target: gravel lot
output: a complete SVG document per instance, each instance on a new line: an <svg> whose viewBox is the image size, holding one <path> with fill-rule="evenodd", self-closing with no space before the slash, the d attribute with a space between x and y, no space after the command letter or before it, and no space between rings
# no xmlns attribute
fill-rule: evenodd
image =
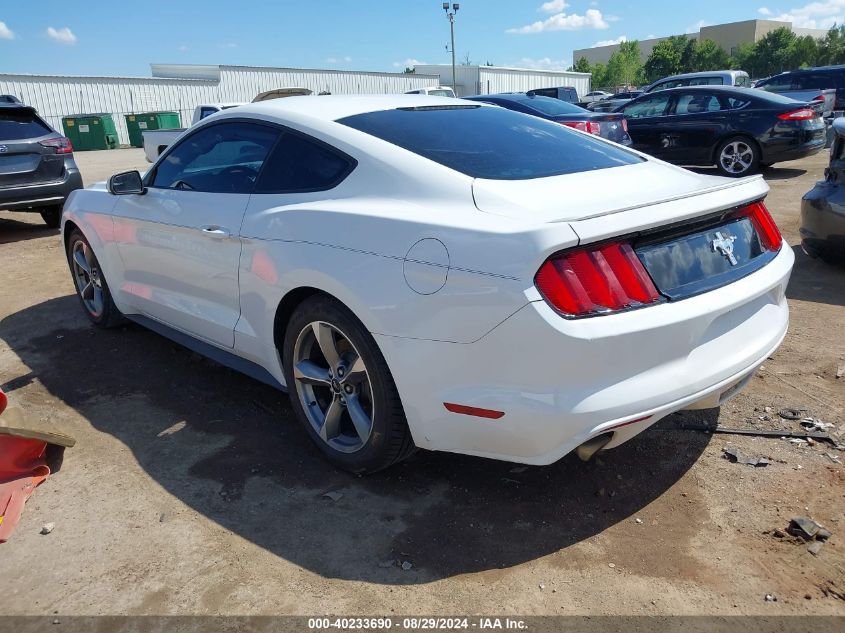
<svg viewBox="0 0 845 633"><path fill-rule="evenodd" d="M351 477L326 465L295 423L285 395L204 359L138 326L106 332L92 330L77 303L58 234L34 216L1 212L0 221L0 385L33 416L48 420L78 438L77 446L65 453L63 466L32 496L13 540L1 547L0 614L340 614L845 614L845 465L845 455L825 443L799 447L783 440L706 433L695 428L714 426L799 430L798 423L777 418L778 409L805 405L811 415L845 426L845 378L835 377L845 362L845 271L810 260L796 248L797 262L788 293L793 318L786 342L742 394L720 410L672 416L627 444L585 465L572 455L547 468L528 468L455 455L422 452L398 467L372 477ZM766 171L772 191L767 203L789 242L797 245L799 199L826 167L827 153ZM127 168L147 168L141 149L76 154L87 184ZM771 535L797 515L811 516L834 533L816 557L804 545ZM731 463L722 456L726 446L773 460L763 468ZM45 522L56 523L51 535L38 534Z"/></svg>

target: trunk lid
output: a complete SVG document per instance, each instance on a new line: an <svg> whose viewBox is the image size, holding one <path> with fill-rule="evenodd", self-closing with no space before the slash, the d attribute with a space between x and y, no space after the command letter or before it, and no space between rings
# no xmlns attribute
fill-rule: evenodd
<svg viewBox="0 0 845 633"><path fill-rule="evenodd" d="M474 179L473 192L477 209L488 213L541 223L582 221L625 212L626 219L622 224L634 228L656 213L659 218L662 211L645 209L655 205L672 206L666 221L671 221L672 213L678 213L711 203L705 199L693 204L682 202L687 199L734 189L759 178L734 179L702 175L655 160L648 160L638 164L529 180L494 180ZM712 203L717 204L724 198L728 202L736 196L712 195ZM757 186L755 195L762 197L768 189L764 186L761 192ZM594 233L600 228L591 226L589 233ZM603 220L599 226L609 226Z"/></svg>

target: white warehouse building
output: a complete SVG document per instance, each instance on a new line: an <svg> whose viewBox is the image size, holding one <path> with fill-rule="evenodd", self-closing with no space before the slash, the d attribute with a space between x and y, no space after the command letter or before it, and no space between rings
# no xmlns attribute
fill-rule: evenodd
<svg viewBox="0 0 845 633"><path fill-rule="evenodd" d="M455 76L455 92L459 97L481 94L490 94L506 92L525 92L533 89L555 87L574 87L581 98L590 91L591 81L591 74L566 71L551 71L530 69L472 65L457 65ZM424 75L437 75L442 86L452 86L452 68L450 64L436 65L420 64L415 67L415 72Z"/></svg>
<svg viewBox="0 0 845 633"><path fill-rule="evenodd" d="M158 111L175 111L179 113L183 125L189 125L195 106L205 103L230 102L249 102L260 92L283 87L302 87L310 89L315 93L328 92L335 94L393 94L438 85L440 79L438 75L354 71L211 65L151 64L152 77L56 76L0 73L0 94L11 94L33 107L58 131L62 132L62 117L90 113L111 113L122 145L129 143L124 115Z"/></svg>

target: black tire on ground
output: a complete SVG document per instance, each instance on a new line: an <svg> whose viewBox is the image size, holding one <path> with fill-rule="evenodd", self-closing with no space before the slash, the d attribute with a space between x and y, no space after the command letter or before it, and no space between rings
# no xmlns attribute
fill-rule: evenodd
<svg viewBox="0 0 845 633"><path fill-rule="evenodd" d="M759 169L761 170L765 170L771 168L773 165L773 163L766 163L760 162L759 165Z"/></svg>
<svg viewBox="0 0 845 633"><path fill-rule="evenodd" d="M49 207L42 210L40 214L46 225L50 228L59 228L62 216L62 207Z"/></svg>
<svg viewBox="0 0 845 633"><path fill-rule="evenodd" d="M756 142L746 137L740 136L735 136L722 141L717 148L715 153L716 165L719 170L723 175L733 177L743 177L754 173L759 170L761 157L759 147ZM740 151L736 152L745 157L751 156L747 167L743 167L741 163L735 163L730 166L727 165L721 160L723 151L733 144L737 144L735 147Z"/></svg>
<svg viewBox="0 0 845 633"><path fill-rule="evenodd" d="M350 310L336 300L326 295L319 294L308 298L295 309L287 326L283 344L282 355L285 377L293 409L296 416L312 440L332 464L339 468L355 473L371 473L384 469L409 457L416 449L409 430L400 398L391 373L384 358L372 336ZM314 322L324 322L340 330L349 340L360 355L366 367L372 392L373 408L372 431L363 446L354 452L341 452L324 441L309 420L297 390L293 370L295 345L300 334Z"/></svg>
<svg viewBox="0 0 845 633"><path fill-rule="evenodd" d="M74 229L68 238L67 255L69 265L78 298L86 315L95 326L105 329L117 327L125 323L125 319L114 303L105 277L100 269L98 261L88 241L79 229ZM102 301L102 309L97 312L92 311L83 299L81 286L83 282L79 278L75 272L73 259L75 250L84 247L90 254L91 262L90 266L95 272L95 277L99 283L98 289L101 293Z"/></svg>

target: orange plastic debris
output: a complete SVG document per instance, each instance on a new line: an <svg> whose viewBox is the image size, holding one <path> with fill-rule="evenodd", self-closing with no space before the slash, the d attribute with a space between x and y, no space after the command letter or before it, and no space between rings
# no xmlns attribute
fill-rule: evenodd
<svg viewBox="0 0 845 633"><path fill-rule="evenodd" d="M51 474L45 460L46 442L27 438L0 435L0 543L7 541L19 522L25 503L35 490ZM5 403L0 400L0 411Z"/></svg>

